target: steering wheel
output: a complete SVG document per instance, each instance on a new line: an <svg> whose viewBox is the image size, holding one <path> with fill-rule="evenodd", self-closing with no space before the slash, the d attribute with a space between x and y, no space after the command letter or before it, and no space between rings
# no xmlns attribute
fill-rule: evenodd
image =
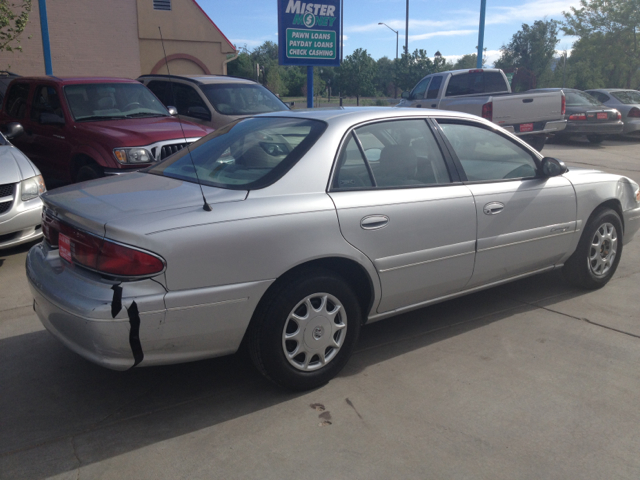
<svg viewBox="0 0 640 480"><path fill-rule="evenodd" d="M132 102L124 106L124 107L125 110L129 110L129 107L133 107L136 106L140 107L142 105L138 102Z"/></svg>

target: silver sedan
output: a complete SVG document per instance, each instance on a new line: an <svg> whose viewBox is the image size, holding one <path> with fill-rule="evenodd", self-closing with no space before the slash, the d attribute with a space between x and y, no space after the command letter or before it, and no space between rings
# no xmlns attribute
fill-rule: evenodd
<svg viewBox="0 0 640 480"><path fill-rule="evenodd" d="M299 111L262 115L231 123L169 158L141 172L69 186L43 195L45 241L30 250L26 266L36 312L47 329L69 348L93 362L116 370L189 361L230 354L245 342L257 368L276 384L292 389L310 389L326 383L342 369L351 354L362 325L541 272L562 268L568 280L588 290L603 287L616 271L624 246L640 227L640 193L638 185L627 177L591 170L567 169L561 161L544 157L517 138L484 119L457 112L379 108Z"/></svg>
<svg viewBox="0 0 640 480"><path fill-rule="evenodd" d="M620 111L624 125L623 134L640 133L640 91L627 89L596 89L585 91L607 106L612 107Z"/></svg>

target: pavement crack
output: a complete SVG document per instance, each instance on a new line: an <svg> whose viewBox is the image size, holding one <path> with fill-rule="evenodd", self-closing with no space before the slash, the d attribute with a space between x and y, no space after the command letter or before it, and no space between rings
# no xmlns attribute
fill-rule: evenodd
<svg viewBox="0 0 640 480"><path fill-rule="evenodd" d="M76 480L79 480L80 476L80 469L82 465L82 463L78 455L75 443L75 436L71 436L70 438L70 442L73 450L73 454L78 464L76 472Z"/></svg>
<svg viewBox="0 0 640 480"><path fill-rule="evenodd" d="M542 309L549 312L558 314L572 319L579 320L592 325L596 326L622 334L632 337L640 339L640 335L629 332L622 330L593 321L583 317L579 317L562 312L546 307L527 302L522 300L517 300L522 303L533 307Z"/></svg>

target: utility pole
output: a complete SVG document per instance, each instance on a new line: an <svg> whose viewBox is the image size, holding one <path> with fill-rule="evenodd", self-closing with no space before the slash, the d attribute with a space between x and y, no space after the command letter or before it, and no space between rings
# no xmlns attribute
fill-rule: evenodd
<svg viewBox="0 0 640 480"><path fill-rule="evenodd" d="M408 47L409 25L409 0L406 0L406 18L405 39L405 52L407 55L409 54Z"/></svg>
<svg viewBox="0 0 640 480"><path fill-rule="evenodd" d="M480 69L482 68L483 50L484 52L483 43L484 38L485 18L486 4L486 0L481 0L480 20L479 27L479 31L477 53L477 63L476 68Z"/></svg>
<svg viewBox="0 0 640 480"><path fill-rule="evenodd" d="M41 27L42 39L43 52L45 67L45 75L53 75L52 68L51 53L49 36L46 0L39 0L39 10Z"/></svg>

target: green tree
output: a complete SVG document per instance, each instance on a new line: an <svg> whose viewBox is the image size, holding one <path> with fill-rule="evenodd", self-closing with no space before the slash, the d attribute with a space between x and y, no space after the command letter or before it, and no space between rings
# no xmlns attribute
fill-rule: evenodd
<svg viewBox="0 0 640 480"><path fill-rule="evenodd" d="M555 49L558 42L558 22L554 20L536 20L533 25L523 24L521 29L513 35L512 39L508 44L501 47L501 56L495 63L496 68L515 68L528 70L533 77L533 83L550 69L551 62L555 54ZM514 78L514 88L516 83Z"/></svg>
<svg viewBox="0 0 640 480"><path fill-rule="evenodd" d="M427 55L426 50L421 49L417 49L411 54L403 53L401 58L398 62L398 87L402 90L410 90L424 77L436 71L433 61Z"/></svg>
<svg viewBox="0 0 640 480"><path fill-rule="evenodd" d="M255 66L252 61L250 54L245 51L239 53L237 58L227 64L227 71L228 75L240 77L255 80L256 76L256 71Z"/></svg>
<svg viewBox="0 0 640 480"><path fill-rule="evenodd" d="M477 64L477 54L473 53L474 54L468 54L464 55L453 65L453 69L472 69L476 68ZM486 55L483 55L482 62L483 68L486 64ZM484 50L486 51L486 47Z"/></svg>
<svg viewBox="0 0 640 480"><path fill-rule="evenodd" d="M622 86L631 89L640 67L640 49L638 35L640 28L640 0L580 0L580 8L571 7L569 12L563 12L565 19L561 28L565 34L580 37L574 48L580 49L576 58L581 57L583 52L597 50L599 59L590 59L591 66L600 69L599 75L607 80L607 87ZM617 77L625 79L621 82ZM586 59L579 60L584 63Z"/></svg>
<svg viewBox="0 0 640 480"><path fill-rule="evenodd" d="M32 0L0 0L0 52L4 51L11 52L17 50L22 52L22 47L20 44L20 37L24 30L27 24L32 5Z"/></svg>
<svg viewBox="0 0 640 480"><path fill-rule="evenodd" d="M382 96L392 96L397 98L397 89L395 85L396 67L395 61L385 56L377 60L377 74L375 82L376 89Z"/></svg>
<svg viewBox="0 0 640 480"><path fill-rule="evenodd" d="M357 106L361 96L371 96L375 95L375 87L374 83L376 72L376 63L372 57L363 49L356 49L353 53L345 58L342 64L339 68L340 83L343 94L352 96L356 96Z"/></svg>
<svg viewBox="0 0 640 480"><path fill-rule="evenodd" d="M285 75L285 71L284 67L276 65L272 65L268 70L266 77L266 86L271 92L280 96L286 96L288 92L283 76Z"/></svg>

